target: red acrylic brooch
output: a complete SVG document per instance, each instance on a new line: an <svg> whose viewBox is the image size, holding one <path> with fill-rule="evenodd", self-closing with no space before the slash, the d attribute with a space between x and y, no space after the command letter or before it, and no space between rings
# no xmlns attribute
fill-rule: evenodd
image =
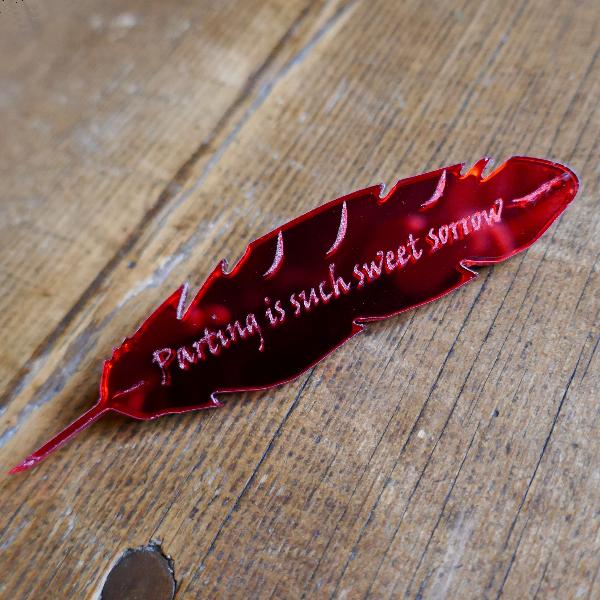
<svg viewBox="0 0 600 600"><path fill-rule="evenodd" d="M352 193L310 211L249 244L242 258L230 270L225 260L220 262L188 305L186 284L174 292L104 364L98 403L10 472L17 472L33 466L61 444L110 410L137 419L152 419L162 415L220 406L219 395L229 392L263 389L290 381L363 329L369 321L384 319L436 299L477 277L474 267L498 263L527 248L552 224L578 192L578 179L567 167L546 160L514 156L487 176L481 177L489 159L483 158L463 175L461 163L399 181L385 196L381 185Z"/></svg>

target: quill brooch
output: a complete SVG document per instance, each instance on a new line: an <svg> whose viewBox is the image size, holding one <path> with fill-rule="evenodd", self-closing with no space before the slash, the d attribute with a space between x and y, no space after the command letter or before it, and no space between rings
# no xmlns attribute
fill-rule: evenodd
<svg viewBox="0 0 600 600"><path fill-rule="evenodd" d="M11 471L16 472L32 467L60 445L106 413L111 411L144 421L168 414L221 406L220 397L225 393L269 388L295 378L364 328L366 323L389 317L432 301L477 278L474 268L503 261L533 244L576 196L579 184L576 175L566 167L546 160L514 156L487 176L482 176L489 159L481 159L463 174L464 165L458 164L399 181L386 195L382 186L373 186L329 202L289 222L249 244L241 259L230 269L224 259L215 268L188 305L185 284L164 301L103 365L99 402Z"/></svg>

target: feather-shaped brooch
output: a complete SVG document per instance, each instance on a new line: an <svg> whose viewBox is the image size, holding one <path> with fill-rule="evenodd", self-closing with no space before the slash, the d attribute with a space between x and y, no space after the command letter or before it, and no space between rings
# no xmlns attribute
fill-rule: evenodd
<svg viewBox="0 0 600 600"><path fill-rule="evenodd" d="M364 328L369 321L384 319L436 299L477 277L476 267L501 262L534 243L575 197L579 184L574 172L559 164L530 157L512 157L486 177L482 175L489 159L483 158L462 175L462 163L399 181L386 195L382 186L374 186L332 201L295 219L251 243L233 269L221 260L186 309L187 284L182 286L157 308L131 338L126 338L103 365L99 402L10 472L28 469L103 414L112 411L143 421L163 415L221 406L220 394L268 388L294 379Z"/></svg>

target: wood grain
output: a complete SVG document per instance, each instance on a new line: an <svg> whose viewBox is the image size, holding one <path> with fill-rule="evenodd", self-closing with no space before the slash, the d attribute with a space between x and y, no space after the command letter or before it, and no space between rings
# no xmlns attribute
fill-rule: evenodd
<svg viewBox="0 0 600 600"><path fill-rule="evenodd" d="M435 303L401 317L375 324L295 382L268 392L231 396L221 410L138 423L115 418L100 422L29 474L2 477L0 596L8 598L95 597L109 567L125 549L157 540L174 559L179 598L498 598L600 598L599 278L600 8L595 0L531 0L430 2L382 0L204 2L200 3L23 1L0 11L1 50L0 97L3 151L0 256L2 352L0 356L1 431L0 465L5 471L95 400L102 359L183 279L198 286L220 258L236 259L250 240L318 204L358 188L489 154L499 162L514 153L545 157L568 163L580 176L583 191L564 215L529 251L482 273L476 282Z"/></svg>

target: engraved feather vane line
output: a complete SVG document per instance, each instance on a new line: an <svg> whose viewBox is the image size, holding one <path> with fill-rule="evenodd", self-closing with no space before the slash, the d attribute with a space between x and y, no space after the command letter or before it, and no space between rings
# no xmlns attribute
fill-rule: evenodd
<svg viewBox="0 0 600 600"><path fill-rule="evenodd" d="M187 282L167 298L103 364L99 402L11 471L27 470L108 411L143 420L170 414L222 406L221 396L232 392L261 390L291 381L362 330L368 322L387 318L437 299L476 278L473 266L491 265L507 259L534 243L575 197L579 184L576 175L565 166L547 160L514 156L483 177L489 158L480 159L467 171L461 163L398 181L384 196L382 186L373 186L326 203L251 242L230 271L224 259L214 268L186 308L189 289Z"/></svg>
<svg viewBox="0 0 600 600"><path fill-rule="evenodd" d="M346 200L342 204L339 227L336 237L332 245L326 253L327 258L333 256L343 242L346 233L347 223L347 209ZM268 278L272 277L283 263L284 255L284 244L282 231L280 229L277 236L277 244L272 264L269 268L263 275L263 277Z"/></svg>

